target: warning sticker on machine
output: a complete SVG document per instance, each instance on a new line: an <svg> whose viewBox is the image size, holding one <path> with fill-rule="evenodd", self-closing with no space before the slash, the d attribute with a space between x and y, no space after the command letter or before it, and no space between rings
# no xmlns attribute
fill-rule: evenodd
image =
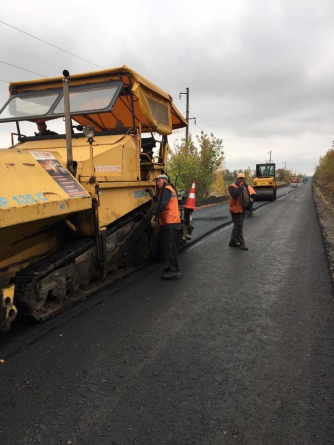
<svg viewBox="0 0 334 445"><path fill-rule="evenodd" d="M122 169L121 165L96 165L94 166L95 172L118 172L122 171Z"/></svg>
<svg viewBox="0 0 334 445"><path fill-rule="evenodd" d="M83 197L90 196L84 188L79 184L75 180L70 174L57 160L52 153L48 152L34 151L30 151L30 153L53 179L68 195L71 198Z"/></svg>
<svg viewBox="0 0 334 445"><path fill-rule="evenodd" d="M53 154L49 152L35 151L30 151L30 152L35 159L38 160L46 160L48 159L55 160L55 158Z"/></svg>

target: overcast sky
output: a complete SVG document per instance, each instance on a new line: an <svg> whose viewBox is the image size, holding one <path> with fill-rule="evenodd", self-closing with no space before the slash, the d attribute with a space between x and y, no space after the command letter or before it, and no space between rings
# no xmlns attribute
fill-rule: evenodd
<svg viewBox="0 0 334 445"><path fill-rule="evenodd" d="M255 164L272 159L279 168L285 167L301 173L312 174L319 160L332 146L334 111L334 0L129 0L122 2L110 0L60 0L54 1L28 0L11 0L1 7L0 22L1 50L0 101L2 107L8 97L8 82L58 76L66 69L72 74L127 65L169 93L181 112L186 116L186 95L178 95L189 87L190 117L190 131L193 137L203 131L223 140L227 169L255 169ZM1 124L0 129L0 145L4 148L10 146L10 131L15 131L14 124ZM186 135L184 130L179 130L169 139L172 145Z"/></svg>

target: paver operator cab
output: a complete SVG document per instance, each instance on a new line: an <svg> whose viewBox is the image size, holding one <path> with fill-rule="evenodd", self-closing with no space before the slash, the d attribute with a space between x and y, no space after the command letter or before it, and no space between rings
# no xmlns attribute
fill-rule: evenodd
<svg viewBox="0 0 334 445"><path fill-rule="evenodd" d="M165 174L169 147L167 137L173 130L187 126L187 122L174 105L171 96L130 68L124 67L70 76L65 70L61 77L10 83L8 101L0 111L0 123L13 123L12 147L0 151L0 173L2 185L0 195L0 330L8 330L19 310L40 321L48 318L74 302L78 290L88 283L131 265L142 265L155 250L150 222L156 175ZM191 229L191 209L181 209L183 235ZM35 134L37 122L45 121L51 130L56 130L58 134Z"/></svg>

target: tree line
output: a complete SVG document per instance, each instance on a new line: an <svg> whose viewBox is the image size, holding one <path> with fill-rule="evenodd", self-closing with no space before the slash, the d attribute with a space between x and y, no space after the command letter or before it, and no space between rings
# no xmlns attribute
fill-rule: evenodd
<svg viewBox="0 0 334 445"><path fill-rule="evenodd" d="M244 169L231 171L224 168L224 162L225 158L223 148L223 140L215 137L211 132L210 136L202 131L200 135L196 135L196 140L195 142L190 134L187 142L184 137L179 144L171 149L167 165L167 172L172 183L178 191L188 194L192 184L193 180L196 180L196 198L201 200L209 198L211 196L222 196L228 193L228 186L236 179L238 172L243 172L246 178L246 182L250 183L255 175L255 171L248 167ZM289 183L293 173L287 169L276 169L276 176L277 181Z"/></svg>
<svg viewBox="0 0 334 445"><path fill-rule="evenodd" d="M333 140L332 148L327 151L325 155L320 157L318 166L316 167L315 172L313 178L316 184L322 187L331 192L333 192L334 188L329 178L332 178L333 173L334 169L334 142Z"/></svg>

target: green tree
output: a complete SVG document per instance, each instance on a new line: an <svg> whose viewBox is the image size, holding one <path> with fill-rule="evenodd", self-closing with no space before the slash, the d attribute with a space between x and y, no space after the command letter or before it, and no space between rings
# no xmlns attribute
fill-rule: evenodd
<svg viewBox="0 0 334 445"><path fill-rule="evenodd" d="M290 183L291 176L293 176L293 173L288 169L284 169L284 172L282 181L286 183Z"/></svg>
<svg viewBox="0 0 334 445"><path fill-rule="evenodd" d="M223 140L217 138L212 134L209 136L202 131L201 134L196 136L199 147L199 167L197 179L198 183L196 181L196 189L200 198L206 198L210 195L215 179L215 173L222 165L224 159L223 154Z"/></svg>
<svg viewBox="0 0 334 445"><path fill-rule="evenodd" d="M246 180L247 183L250 184L252 183L252 172L250 167L247 167L244 171L245 176Z"/></svg>
<svg viewBox="0 0 334 445"><path fill-rule="evenodd" d="M223 171L223 177L225 182L230 182L234 180L235 178L235 176L233 176L233 172L229 171L231 170L225 169Z"/></svg>
<svg viewBox="0 0 334 445"><path fill-rule="evenodd" d="M182 139L181 145L175 147L170 153L170 157L167 163L167 172L173 184L176 186L177 190L190 190L192 180L196 179L198 168L198 158L197 150L192 139L191 135L189 135L188 144L186 148L185 139Z"/></svg>
<svg viewBox="0 0 334 445"><path fill-rule="evenodd" d="M209 196L216 178L215 174L222 164L223 160L223 150L222 139L218 139L212 134L209 136L202 131L201 134L196 136L198 146L197 148L190 134L187 146L185 139L182 139L181 145L177 146L171 153L170 159L168 160L167 169L168 175L179 190L184 190L189 191L193 180L196 180L196 195L197 199L202 199Z"/></svg>
<svg viewBox="0 0 334 445"><path fill-rule="evenodd" d="M212 189L212 192L214 196L221 196L225 195L226 191L226 187L223 172L224 171L220 168L215 172L214 177L215 178L214 181Z"/></svg>
<svg viewBox="0 0 334 445"><path fill-rule="evenodd" d="M282 182L289 183L292 175L291 171L287 169L281 168L276 170L276 180Z"/></svg>
<svg viewBox="0 0 334 445"><path fill-rule="evenodd" d="M285 171L282 167L281 169L277 169L276 172L276 180L279 181L283 181Z"/></svg>

